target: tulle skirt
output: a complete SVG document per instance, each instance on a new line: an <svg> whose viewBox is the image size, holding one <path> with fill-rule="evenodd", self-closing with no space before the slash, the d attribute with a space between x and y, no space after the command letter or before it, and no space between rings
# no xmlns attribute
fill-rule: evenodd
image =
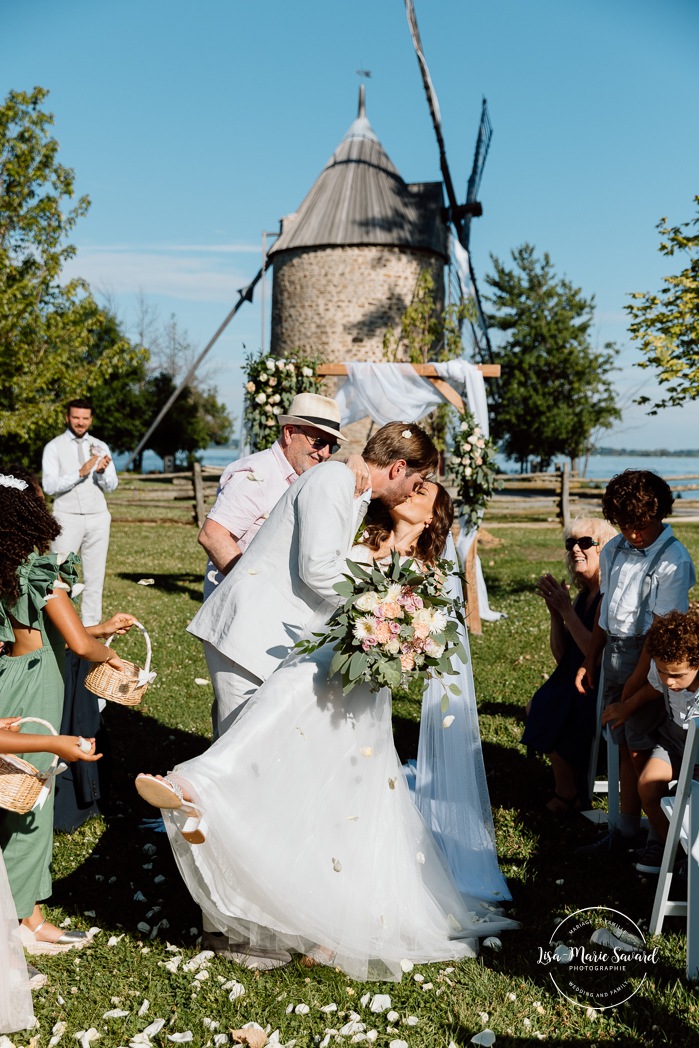
<svg viewBox="0 0 699 1048"><path fill-rule="evenodd" d="M327 668L332 653L323 648L312 656L292 658L282 665L260 689L233 726L204 754L177 767L171 777L185 785L205 814L207 839L203 845L189 846L177 831L181 813L164 813L176 860L190 891L210 921L233 941L302 952L339 967L354 979L400 980L402 960L428 963L476 956L479 937L518 926L495 907L459 893L430 831L412 801L393 742L390 692L372 693L362 684L344 697L338 678L328 681Z"/></svg>
<svg viewBox="0 0 699 1048"><path fill-rule="evenodd" d="M0 852L0 1035L30 1028L34 1025L34 1015L28 981L27 967L21 942L19 938L17 915L7 879L4 862Z"/></svg>

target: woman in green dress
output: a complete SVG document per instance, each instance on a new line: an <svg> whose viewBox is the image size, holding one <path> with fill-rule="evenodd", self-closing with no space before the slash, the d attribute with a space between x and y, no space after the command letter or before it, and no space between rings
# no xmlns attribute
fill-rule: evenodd
<svg viewBox="0 0 699 1048"><path fill-rule="evenodd" d="M64 690L62 671L66 645L79 656L94 662L107 662L118 670L124 667L119 657L95 637L129 626L131 616L116 616L107 623L85 630L68 595L77 579L76 558L71 554L59 565L56 555L47 553L50 543L60 532L60 526L49 511L32 475L21 469L4 470L0 466L0 640L4 646L0 662L0 717L40 717L55 726L60 725ZM20 924L20 934L28 953L54 953L84 945L88 934L75 931L65 932L45 920L38 902L51 895L50 865L53 839L53 790L42 806L23 815L8 811L0 812L0 844ZM41 754L31 760L42 771L49 766L52 755ZM27 725L27 730L36 731L36 725Z"/></svg>

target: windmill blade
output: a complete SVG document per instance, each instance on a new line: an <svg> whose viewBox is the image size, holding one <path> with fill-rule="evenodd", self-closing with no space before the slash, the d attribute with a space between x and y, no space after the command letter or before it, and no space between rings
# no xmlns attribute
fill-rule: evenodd
<svg viewBox="0 0 699 1048"><path fill-rule="evenodd" d="M472 170L468 182L466 198L467 205L471 205L476 202L485 163L493 133L493 129L488 110L486 97L482 101L481 115L475 150ZM462 242L467 249L469 245L471 220L476 210L470 210L465 214Z"/></svg>
<svg viewBox="0 0 699 1048"><path fill-rule="evenodd" d="M448 166L444 141L441 124L441 116L437 97L424 54L416 18L413 0L405 0L406 15L413 43L421 73L439 149L440 167L450 207L452 211L457 208L457 200Z"/></svg>

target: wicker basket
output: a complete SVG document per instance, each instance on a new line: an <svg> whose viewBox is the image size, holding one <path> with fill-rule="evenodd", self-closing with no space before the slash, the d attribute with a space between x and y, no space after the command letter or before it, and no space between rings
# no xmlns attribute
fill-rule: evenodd
<svg viewBox="0 0 699 1048"><path fill-rule="evenodd" d="M141 623L134 621L133 625L142 631L145 640L147 653L146 662L142 672L134 663L123 660L125 671L118 671L106 663L94 663L87 675L85 681L86 688L102 698L127 706L138 706L148 686L149 680L139 685L141 671L145 676L150 673L152 650L148 633ZM113 639L113 635L104 642L109 646Z"/></svg>
<svg viewBox="0 0 699 1048"><path fill-rule="evenodd" d="M23 814L31 811L39 797L45 783L58 764L58 756L55 755L48 771L40 772L29 762L13 754L0 754L0 807L16 813ZM30 722L40 724L48 728L51 734L55 736L59 734L49 722L39 718L25 717L20 720L19 724Z"/></svg>

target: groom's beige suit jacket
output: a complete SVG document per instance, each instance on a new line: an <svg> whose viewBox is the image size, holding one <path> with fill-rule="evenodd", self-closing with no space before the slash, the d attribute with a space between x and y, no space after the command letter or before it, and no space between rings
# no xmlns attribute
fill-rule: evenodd
<svg viewBox="0 0 699 1048"><path fill-rule="evenodd" d="M354 498L355 477L342 463L329 462L305 472L281 498L243 556L206 601L189 626L189 632L210 644L228 658L264 680L278 667L316 614L326 605L328 617L340 599L333 585L341 580L347 556L369 500L370 492L358 499Z"/></svg>

